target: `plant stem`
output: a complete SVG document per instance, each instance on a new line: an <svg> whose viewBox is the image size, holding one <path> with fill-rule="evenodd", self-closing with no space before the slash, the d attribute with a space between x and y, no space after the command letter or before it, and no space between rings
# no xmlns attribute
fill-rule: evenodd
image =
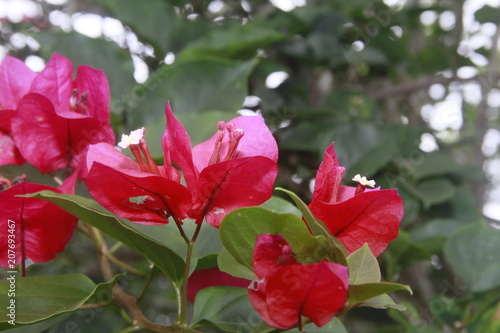
<svg viewBox="0 0 500 333"><path fill-rule="evenodd" d="M154 278L156 274L152 274L150 273L146 282L144 286L143 287L141 292L137 298L137 302L139 302L144 296L150 284Z"/></svg>
<svg viewBox="0 0 500 333"><path fill-rule="evenodd" d="M198 236L202 225L201 221L196 220L197 226L191 240L187 241L187 251L184 270L183 283L180 290L180 298L178 316L178 320L181 325L187 325L187 306L188 298L187 300L188 284L188 280L189 276L190 266L192 255L192 251Z"/></svg>
<svg viewBox="0 0 500 333"><path fill-rule="evenodd" d="M138 325L134 325L136 326L131 326L119 331L118 333L123 333L136 332L142 330L142 327Z"/></svg>
<svg viewBox="0 0 500 333"><path fill-rule="evenodd" d="M109 249L109 253L112 254L113 254L119 249L123 246L123 243L122 243L118 241L119 242L117 242Z"/></svg>
<svg viewBox="0 0 500 333"><path fill-rule="evenodd" d="M108 252L104 253L105 257L117 265L122 267L128 271L137 275L146 277L148 275L138 269L137 269L117 258Z"/></svg>

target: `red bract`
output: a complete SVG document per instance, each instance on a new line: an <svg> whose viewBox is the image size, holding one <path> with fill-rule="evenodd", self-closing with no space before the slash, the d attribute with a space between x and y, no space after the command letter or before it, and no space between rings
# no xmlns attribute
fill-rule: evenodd
<svg viewBox="0 0 500 333"><path fill-rule="evenodd" d="M172 162L181 168L188 187L193 195L193 209L188 213L190 217L201 221L204 215L208 223L215 227L219 227L223 217L233 210L242 207L261 204L270 198L277 173L277 165L278 151L276 142L263 120L261 116L243 116L235 118L226 123L218 122L218 131L212 138L192 148L188 134L172 113L168 103L166 111L167 121L167 126L163 139L163 144L165 156L169 155Z"/></svg>
<svg viewBox="0 0 500 333"><path fill-rule="evenodd" d="M200 223L205 216L210 225L218 227L223 217L232 210L240 207L259 204L270 198L277 171L277 147L276 142L260 117L238 117L227 123L219 123L219 130L214 137L192 149L188 134L175 117L167 103L167 127L163 137L164 167L157 167L149 154L146 143L142 137L131 141L130 147L138 162L128 159L115 150L111 145L103 144L92 146L87 158L90 171L87 183L91 194L99 203L119 216L140 223L167 223L167 218L172 214L177 218L176 223L188 216ZM187 186L181 185L179 172L173 167L172 162L181 169ZM125 139L141 134L138 129ZM131 202L133 197L142 197L140 202Z"/></svg>
<svg viewBox="0 0 500 333"><path fill-rule="evenodd" d="M14 261L16 265L28 259L36 263L44 262L53 259L57 253L63 251L64 247L71 238L78 221L78 219L54 205L45 201L33 198L17 197L16 195L28 194L44 190L49 190L59 193L73 193L76 176L71 176L58 188L27 182L20 183L0 192L0 266L7 268L13 263L7 260L12 259L7 253L15 253ZM10 243L15 245L14 249L8 247L9 239L14 240Z"/></svg>
<svg viewBox="0 0 500 333"><path fill-rule="evenodd" d="M272 326L282 329L287 329L297 325L301 325L302 316L307 317L319 327L323 326L330 321L346 302L348 286L348 274L347 267L334 263L326 262L304 265L296 262L290 247L284 238L280 235L261 234L257 239L252 260L255 273L258 279L256 287L248 290L251 303L264 320Z"/></svg>
<svg viewBox="0 0 500 333"><path fill-rule="evenodd" d="M24 163L24 159L17 148L11 136L11 120L15 113L19 100L28 92L32 82L36 75L32 70L27 67L23 61L9 56L6 56L0 65L0 156L0 165L11 164L15 164L19 165Z"/></svg>
<svg viewBox="0 0 500 333"><path fill-rule="evenodd" d="M31 84L30 92L20 100L17 111L12 119L12 136L22 155L43 173L57 170L67 167L73 170L77 170L80 178L86 178L85 156L89 145L100 142L114 143L114 135L109 122L109 87L103 71L93 69L87 66L78 67L76 80L72 78L73 64L67 59L59 55L55 54L47 64L43 71L38 74Z"/></svg>
<svg viewBox="0 0 500 333"><path fill-rule="evenodd" d="M326 150L323 161L318 170L312 200L309 207L316 218L324 222L332 234L344 244L349 254L367 243L375 256L381 255L391 240L398 236L398 228L404 212L402 200L395 190L380 190L380 188L365 191L365 186L361 184L357 187L340 186L345 169L339 166L334 149L333 143Z"/></svg>

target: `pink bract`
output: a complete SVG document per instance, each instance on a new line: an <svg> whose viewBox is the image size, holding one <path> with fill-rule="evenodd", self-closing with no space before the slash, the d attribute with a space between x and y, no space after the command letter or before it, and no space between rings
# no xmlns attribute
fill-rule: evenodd
<svg viewBox="0 0 500 333"><path fill-rule="evenodd" d="M11 134L23 157L43 173L66 168L78 171L79 178L85 178L87 173L85 157L89 145L101 142L114 143L114 134L110 125L109 90L107 80L103 71L93 69L87 66L78 67L76 79L73 80L73 65L71 61L61 55L55 54L40 73L34 78L29 91L18 103L17 110L11 119Z"/></svg>
<svg viewBox="0 0 500 333"><path fill-rule="evenodd" d="M0 65L0 99L0 153L0 165L13 164L19 165L24 163L24 159L21 155L11 135L11 120L15 113L19 100L28 92L32 82L36 75L24 62L16 58L10 56L6 56Z"/></svg>

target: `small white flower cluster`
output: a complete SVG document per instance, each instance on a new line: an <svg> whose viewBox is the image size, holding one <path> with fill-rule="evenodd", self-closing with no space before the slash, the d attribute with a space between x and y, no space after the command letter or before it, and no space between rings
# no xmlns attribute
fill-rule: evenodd
<svg viewBox="0 0 500 333"><path fill-rule="evenodd" d="M365 176L361 177L360 174L358 174L351 180L355 181L364 186L369 186L373 188L375 185L375 181L373 180L367 180L367 178Z"/></svg>
<svg viewBox="0 0 500 333"><path fill-rule="evenodd" d="M139 144L141 138L142 139L143 138L145 131L144 127L139 129L138 129L131 132L130 135L123 134L121 140L117 145L123 149L129 148L127 147L132 144Z"/></svg>

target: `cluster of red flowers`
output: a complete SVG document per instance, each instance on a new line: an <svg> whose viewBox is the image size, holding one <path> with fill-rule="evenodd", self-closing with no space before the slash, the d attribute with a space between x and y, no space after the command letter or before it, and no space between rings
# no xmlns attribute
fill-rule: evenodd
<svg viewBox="0 0 500 333"><path fill-rule="evenodd" d="M116 140L110 124L109 95L108 82L103 71L84 66L78 67L76 79L73 79L74 66L70 60L60 55L55 54L40 73L34 73L20 60L6 55L0 66L0 165L30 163L43 173L64 170L68 176L58 188L24 181L25 175L13 183L2 177L1 184L3 189L0 193L0 221L5 224L9 219L19 225L16 229L16 263L23 263L27 259L37 262L43 262L54 258L56 253L62 251L65 245L70 239L77 223L77 219L54 205L35 199L16 196L45 190L73 194L76 178L85 179L87 172L85 160L89 145L100 142L112 143ZM0 233L0 253L7 253L7 238L4 234L8 228L1 228ZM7 267L7 254L0 257L0 266Z"/></svg>
<svg viewBox="0 0 500 333"><path fill-rule="evenodd" d="M271 197L277 171L278 146L261 116L240 116L226 123L218 122L216 133L207 141L192 147L187 133L167 104L166 109L167 126L162 138L164 165L158 166L150 154L142 128L123 136L119 147L130 148L135 160L116 150L114 135L109 122L109 89L104 72L85 66L78 67L76 79L72 79L73 66L70 60L55 54L42 72L35 74L16 58L6 57L0 66L0 152L0 165L30 163L44 173L64 169L70 175L58 189L24 181L14 184L5 179L1 179L4 190L0 192L0 223L9 220L21 223L23 227L17 229L20 248L16 262L23 262L27 258L37 263L52 259L70 239L77 222L75 218L51 204L35 199L15 196L47 189L64 193L73 193L76 178L84 180L95 200L118 216L142 224L165 224L172 220L180 226L186 218L194 219L198 224L205 220L217 229L226 215L237 208L259 205ZM326 325L346 303L349 285L348 267L328 261L304 264L297 261L289 244L281 235L262 234L257 238L253 256L253 265L256 279L249 288L250 300L263 319L272 326L284 329L300 324L303 315L319 326ZM395 190L366 189L375 183L357 176L353 179L359 183L357 187L340 186L345 169L339 166L332 143L326 150L323 161L318 170L310 210L351 253L366 244L377 257L397 235L403 212L402 201ZM7 244L3 234L7 228L0 229L0 253L6 252ZM5 254L0 259L0 266L6 267Z"/></svg>
<svg viewBox="0 0 500 333"><path fill-rule="evenodd" d="M307 317L319 327L329 322L347 301L349 281L347 266L325 261L311 264L301 264L296 261L290 247L284 238L279 235L262 234L257 238L253 259L254 272L257 276L258 282L254 288L249 290L250 300L263 319L274 327L286 329L301 323L301 316ZM374 186L374 181L368 181L363 177L356 176L353 180L358 182L358 187L340 186L345 169L339 166L332 143L327 149L317 173L312 200L308 207L316 218L324 223L331 234L341 241L349 254L359 249L366 243L375 256L380 255L398 234L398 228L403 215L403 202L395 190L366 189Z"/></svg>

